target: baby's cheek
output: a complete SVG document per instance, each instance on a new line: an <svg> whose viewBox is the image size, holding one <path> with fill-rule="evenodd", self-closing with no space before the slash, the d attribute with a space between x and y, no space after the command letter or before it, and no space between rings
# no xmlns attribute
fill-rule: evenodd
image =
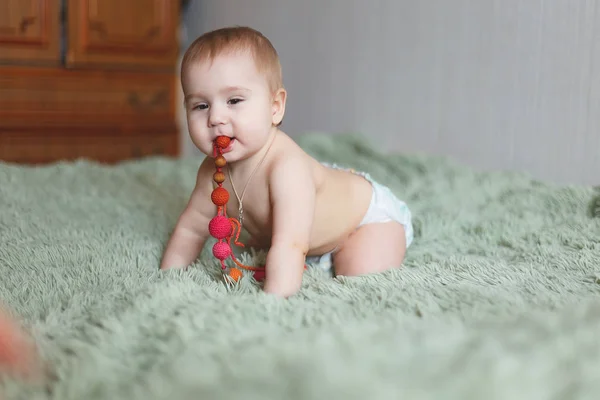
<svg viewBox="0 0 600 400"><path fill-rule="evenodd" d="M204 135L202 135L198 134L190 129L190 137L193 144L203 153L207 155L212 155L212 143L209 139L204 137Z"/></svg>
<svg viewBox="0 0 600 400"><path fill-rule="evenodd" d="M252 130L254 134L262 132L271 127L272 117L269 110L265 108L261 107L256 107L245 111L243 121L244 119L244 126L245 126Z"/></svg>

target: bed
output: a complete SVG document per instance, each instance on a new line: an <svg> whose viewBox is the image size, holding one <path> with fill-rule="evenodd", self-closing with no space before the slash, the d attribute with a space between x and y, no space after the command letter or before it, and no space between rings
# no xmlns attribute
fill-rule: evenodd
<svg viewBox="0 0 600 400"><path fill-rule="evenodd" d="M234 286L226 285L207 250L188 270L158 272L161 251L193 185L199 159L150 158L108 166L83 160L42 166L0 164L0 290L3 302L15 312L33 335L49 367L48 381L37 385L6 378L0 387L7 399L307 399L331 397L349 399L469 399L594 398L600 389L600 339L600 192L592 186L556 186L517 172L479 172L446 158L416 154L384 154L371 147L363 136L352 134L331 136L314 133L302 136L298 143L316 158L370 172L375 179L385 182L412 208L416 235L402 269L364 277L336 277L314 270L307 271L300 294L282 301L262 293L256 283L247 276Z"/></svg>

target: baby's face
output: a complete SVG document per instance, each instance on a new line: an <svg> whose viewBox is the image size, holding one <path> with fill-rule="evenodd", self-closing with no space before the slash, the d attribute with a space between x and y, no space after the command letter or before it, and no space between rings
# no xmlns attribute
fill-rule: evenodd
<svg viewBox="0 0 600 400"><path fill-rule="evenodd" d="M224 135L234 139L231 145L226 151L225 158L230 162L246 158L257 152L266 142L273 125L273 100L265 76L259 73L250 54L226 54L216 57L212 63L209 61L196 63L187 68L183 77L183 87L189 132L193 143L204 153L212 157L214 138Z"/></svg>

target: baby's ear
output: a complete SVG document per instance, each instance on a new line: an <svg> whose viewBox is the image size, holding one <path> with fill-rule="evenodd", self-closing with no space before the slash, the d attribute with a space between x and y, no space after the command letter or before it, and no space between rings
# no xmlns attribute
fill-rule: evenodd
<svg viewBox="0 0 600 400"><path fill-rule="evenodd" d="M272 110L272 125L278 126L282 121L284 116L285 110L286 100L287 94L285 88L279 88L275 93L273 97Z"/></svg>

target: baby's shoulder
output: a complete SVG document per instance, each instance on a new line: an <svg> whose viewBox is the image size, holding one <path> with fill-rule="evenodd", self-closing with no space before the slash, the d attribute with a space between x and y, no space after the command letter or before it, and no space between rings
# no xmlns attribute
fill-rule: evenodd
<svg viewBox="0 0 600 400"><path fill-rule="evenodd" d="M273 158L269 166L269 170L267 177L270 185L284 185L307 184L312 183L314 172L314 164L310 158L300 152L289 151L291 152L282 153Z"/></svg>
<svg viewBox="0 0 600 400"><path fill-rule="evenodd" d="M278 176L296 172L300 173L309 169L310 167L309 161L299 153L295 152L288 152L284 153L281 153L274 157L273 158L269 166L269 176Z"/></svg>

